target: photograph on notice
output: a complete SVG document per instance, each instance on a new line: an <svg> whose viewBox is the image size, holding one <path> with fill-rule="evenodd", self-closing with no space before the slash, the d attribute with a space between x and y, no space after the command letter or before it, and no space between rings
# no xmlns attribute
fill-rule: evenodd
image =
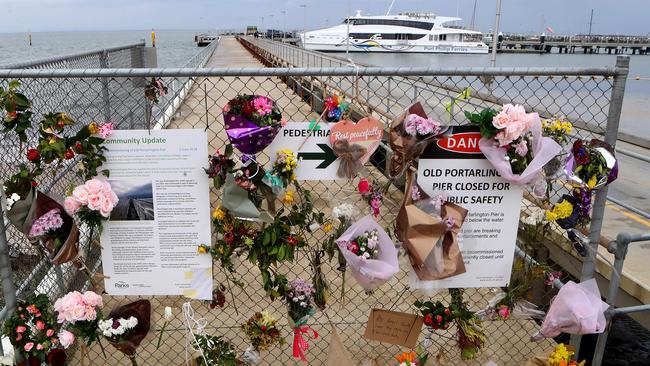
<svg viewBox="0 0 650 366"><path fill-rule="evenodd" d="M154 220L154 214L153 195L152 182L145 182L147 183L116 180L111 180L110 183L114 192L118 195L119 201L111 213L110 220L121 221L145 221Z"/></svg>

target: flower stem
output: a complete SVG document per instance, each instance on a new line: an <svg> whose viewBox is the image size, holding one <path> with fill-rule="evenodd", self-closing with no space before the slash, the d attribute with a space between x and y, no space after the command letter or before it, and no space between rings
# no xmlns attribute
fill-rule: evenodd
<svg viewBox="0 0 650 366"><path fill-rule="evenodd" d="M162 337L167 325L167 321L165 321L160 331L156 347L157 351L160 348Z"/></svg>
<svg viewBox="0 0 650 366"><path fill-rule="evenodd" d="M97 338L98 343L102 352L104 359L106 359L105 349L104 348L100 338Z"/></svg>

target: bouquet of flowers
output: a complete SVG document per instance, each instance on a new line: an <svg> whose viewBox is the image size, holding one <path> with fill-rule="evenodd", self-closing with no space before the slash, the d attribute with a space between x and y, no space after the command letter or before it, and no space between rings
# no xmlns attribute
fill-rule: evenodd
<svg viewBox="0 0 650 366"><path fill-rule="evenodd" d="M594 139L588 144L583 140L576 140L573 145L571 152L567 160L565 172L570 182L579 188L586 190L592 190L597 189L609 184L617 178L618 174L618 163L615 157L613 148L608 144L599 140Z"/></svg>
<svg viewBox="0 0 650 366"><path fill-rule="evenodd" d="M358 256L362 257L366 259L376 259L378 255L379 251L377 247L379 242L378 233L376 230L371 230L373 231L365 232L345 244L346 249L352 253Z"/></svg>
<svg viewBox="0 0 650 366"><path fill-rule="evenodd" d="M301 279L295 279L289 282L288 288L285 292L283 297L288 306L289 322L294 333L293 350L293 357L306 362L305 352L310 347L307 341L303 336L303 334L310 338L317 339L319 334L307 325L308 318L314 315L315 311L314 307L312 306L315 289L309 282Z"/></svg>
<svg viewBox="0 0 650 366"><path fill-rule="evenodd" d="M409 352L404 352L395 356L397 362L399 362L398 366L425 366L428 358L428 354L423 351L425 350L418 348L417 352L413 351Z"/></svg>
<svg viewBox="0 0 650 366"><path fill-rule="evenodd" d="M390 280L399 270L397 255L397 251L393 242L380 225L369 216L365 216L347 229L336 241L340 251L357 282L367 291L373 290L384 283ZM348 248L348 244L365 233L374 232L379 241L376 244L377 253L376 258L372 259L367 258L354 253Z"/></svg>
<svg viewBox="0 0 650 366"><path fill-rule="evenodd" d="M335 94L333 94L325 99L325 106L324 117L327 122L337 122L345 118L346 115L349 111L349 103L344 102L343 98Z"/></svg>
<svg viewBox="0 0 650 366"><path fill-rule="evenodd" d="M194 334L195 340L192 345L195 350L200 352L200 356L193 358L190 364L192 366L210 366L214 365L229 366L240 366L245 364L243 361L237 358L237 352L235 346L229 341L219 336L215 336L198 334Z"/></svg>
<svg viewBox="0 0 650 366"><path fill-rule="evenodd" d="M107 320L102 325L103 330L109 326L110 321L110 327L118 327L113 330L101 331L112 346L126 355L134 366L138 365L136 358L137 348L148 333L150 329L151 313L151 303L147 300L139 300L132 303L127 304L114 309L110 312Z"/></svg>
<svg viewBox="0 0 650 366"><path fill-rule="evenodd" d="M394 153L391 163L391 174L398 175L403 172L404 167L411 161L418 158L429 144L444 133L447 128L437 121L428 117L419 101L408 108L392 122L390 130L390 145Z"/></svg>
<svg viewBox="0 0 650 366"><path fill-rule="evenodd" d="M371 184L366 178L361 178L358 184L358 191L364 200L368 203L372 210L374 217L378 217L380 213L380 208L383 201L383 194L384 190L376 181Z"/></svg>
<svg viewBox="0 0 650 366"><path fill-rule="evenodd" d="M553 350L548 353L548 355L536 356L526 362L525 366L584 366L586 362L585 360L579 362L573 359L576 350L570 345L566 345L561 343L555 346Z"/></svg>
<svg viewBox="0 0 650 366"><path fill-rule="evenodd" d="M559 226L567 231L569 238L572 242L576 250L583 256L587 255L587 249L581 242L573 229L579 226L586 226L590 221L591 199L591 195L590 191L578 188L573 190L572 195L563 195L560 201L555 204L551 209L546 212L546 221L555 221Z"/></svg>
<svg viewBox="0 0 650 366"><path fill-rule="evenodd" d="M216 189L220 189L225 183L227 174L234 170L236 164L232 158L233 149L232 145L228 144L223 155L218 149L214 155L209 156L209 167L205 171L209 178L213 179L213 184Z"/></svg>
<svg viewBox="0 0 650 366"><path fill-rule="evenodd" d="M76 337L80 338L84 343L82 343L82 353L81 357L84 361L88 353L86 347L97 341L104 352L104 350L98 335L98 323L102 318L103 301L101 296L92 291L88 291L83 294L77 291L72 291L54 302L54 309L57 313L57 319L59 323L63 325L64 329L59 335L62 345L67 348L74 343Z"/></svg>
<svg viewBox="0 0 650 366"><path fill-rule="evenodd" d="M544 171L547 178L554 178L561 169L565 162L564 151L565 147L568 143L573 127L571 123L563 119L556 118L551 120L545 119L542 120L542 124L543 136L551 138L562 147L562 151L544 166Z"/></svg>
<svg viewBox="0 0 650 366"><path fill-rule="evenodd" d="M440 329L447 330L454 320L454 317L450 308L444 305L439 301L434 302L428 301L423 302L418 300L414 304L420 311L421 314L424 318L424 324L432 330L436 330Z"/></svg>
<svg viewBox="0 0 650 366"><path fill-rule="evenodd" d="M153 103L158 104L159 102L159 98L166 95L169 89L163 84L162 78L154 78L145 86L144 92L145 98Z"/></svg>
<svg viewBox="0 0 650 366"><path fill-rule="evenodd" d="M251 343L253 351L257 352L267 350L276 344L285 344L285 340L281 337L280 332L277 326L277 319L271 316L268 311L256 312L242 327L246 336Z"/></svg>
<svg viewBox="0 0 650 366"><path fill-rule="evenodd" d="M43 362L54 365L64 365L65 359L65 354L63 354L63 362L54 362L54 351L64 340L59 340L54 319L49 310L49 300L47 295L41 294L29 296L25 301L18 301L16 309L4 323L4 333L9 339L14 349L22 355L31 364L36 364L40 365Z"/></svg>
<svg viewBox="0 0 650 366"><path fill-rule="evenodd" d="M96 228L101 232L103 228L102 222L110 218L110 213L117 204L119 200L117 196L113 191L109 182L104 180L93 178L78 186L71 193L65 200L64 204L66 212L71 215L76 215L80 220L88 225L93 229Z"/></svg>
<svg viewBox="0 0 650 366"><path fill-rule="evenodd" d="M281 113L275 102L268 97L255 95L240 95L232 99L224 106L223 111L226 132L231 143L240 151L245 154L252 155L256 154L261 151L272 142L281 127L282 117Z"/></svg>
<svg viewBox="0 0 650 366"><path fill-rule="evenodd" d="M298 164L297 154L288 149L283 149L276 152L276 157L271 171L266 173L264 179L264 183L270 187L275 195L279 195L289 186L296 181L296 175L295 171Z"/></svg>
<svg viewBox="0 0 650 366"><path fill-rule="evenodd" d="M588 334L601 333L605 330L606 322L604 312L608 309L609 305L601 300L600 294L595 279L591 279L577 284L572 281L570 281L563 286L552 301L541 328L533 338L536 341L557 336L561 333L578 334Z"/></svg>
<svg viewBox="0 0 650 366"><path fill-rule="evenodd" d="M561 146L551 138L543 137L541 123L537 113L526 113L524 107L520 105L505 104L500 112L488 108L477 114L465 112L466 117L474 124L479 125L482 138L479 142L480 149L504 179L519 185L534 184L538 182L542 168L561 151ZM541 195L539 187L534 190Z"/></svg>
<svg viewBox="0 0 650 366"><path fill-rule="evenodd" d="M464 360L471 360L475 358L480 350L484 345L487 338L480 321L474 312L470 311L463 299L463 289L449 289L452 299L450 308L455 319L456 324L458 328L458 345L461 351L461 358Z"/></svg>

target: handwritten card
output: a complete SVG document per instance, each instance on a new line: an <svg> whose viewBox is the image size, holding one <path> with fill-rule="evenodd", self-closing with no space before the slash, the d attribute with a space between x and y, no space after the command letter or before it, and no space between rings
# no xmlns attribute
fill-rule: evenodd
<svg viewBox="0 0 650 366"><path fill-rule="evenodd" d="M381 342L394 344L410 348L414 348L420 335L423 322L423 318L417 315L378 309L372 309L364 336L364 338Z"/></svg>

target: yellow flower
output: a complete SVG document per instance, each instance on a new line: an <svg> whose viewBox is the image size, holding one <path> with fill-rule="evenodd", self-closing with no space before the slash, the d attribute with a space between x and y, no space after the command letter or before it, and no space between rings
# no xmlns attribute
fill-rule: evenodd
<svg viewBox="0 0 650 366"><path fill-rule="evenodd" d="M546 221L555 221L561 219L567 218L571 216L573 212L573 205L569 202L563 200L554 206L551 210L546 212Z"/></svg>
<svg viewBox="0 0 650 366"><path fill-rule="evenodd" d="M229 232L233 230L233 225L231 224L224 224L223 228L224 230L224 232Z"/></svg>
<svg viewBox="0 0 650 366"><path fill-rule="evenodd" d="M91 122L88 126L89 132L92 134L97 134L99 131L99 127L96 122Z"/></svg>
<svg viewBox="0 0 650 366"><path fill-rule="evenodd" d="M284 196L283 198L283 202L288 205L289 205L293 204L294 200L294 192L292 191L287 191Z"/></svg>
<svg viewBox="0 0 650 366"><path fill-rule="evenodd" d="M224 210L222 210L220 206L218 208L213 211L212 215L213 219L219 220L223 220L224 219L226 214Z"/></svg>
<svg viewBox="0 0 650 366"><path fill-rule="evenodd" d="M51 144L55 144L57 141L57 137L53 135L49 137L48 143L51 145Z"/></svg>
<svg viewBox="0 0 650 366"><path fill-rule="evenodd" d="M291 181L296 181L297 179L297 177L295 173L293 173L291 177Z"/></svg>
<svg viewBox="0 0 650 366"><path fill-rule="evenodd" d="M332 224L330 223L328 223L323 226L323 231L327 233L331 231L333 228Z"/></svg>
<svg viewBox="0 0 650 366"><path fill-rule="evenodd" d="M277 320L273 317L270 314L268 310L266 310L261 312L262 317L261 322L262 324L268 326L274 326Z"/></svg>
<svg viewBox="0 0 650 366"><path fill-rule="evenodd" d="M563 364L566 365L574 354L574 352L570 350L563 344L558 344L553 351L549 356L548 360L549 366L559 366Z"/></svg>
<svg viewBox="0 0 650 366"><path fill-rule="evenodd" d="M209 252L209 248L205 245L203 244L198 246L198 253L201 254L207 254Z"/></svg>
<svg viewBox="0 0 650 366"><path fill-rule="evenodd" d="M587 184L588 184L589 188L594 188L597 183L597 179L596 175L593 175L589 180Z"/></svg>

